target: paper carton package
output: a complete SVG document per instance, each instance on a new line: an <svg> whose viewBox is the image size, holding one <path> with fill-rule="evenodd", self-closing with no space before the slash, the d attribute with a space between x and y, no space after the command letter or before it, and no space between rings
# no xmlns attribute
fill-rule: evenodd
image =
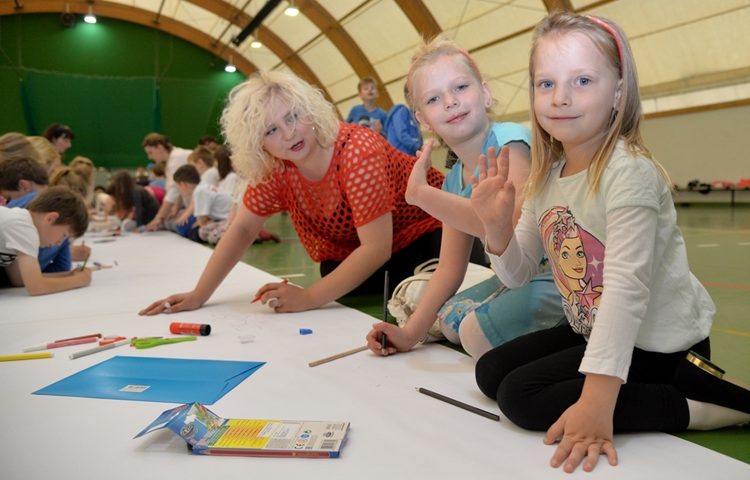
<svg viewBox="0 0 750 480"><path fill-rule="evenodd" d="M223 419L198 402L190 404L185 404L163 412L157 419L136 435L135 439L155 430L167 428L186 441L194 454L211 455L230 455L335 458L339 456L349 428L349 422L309 421L257 419Z"/></svg>

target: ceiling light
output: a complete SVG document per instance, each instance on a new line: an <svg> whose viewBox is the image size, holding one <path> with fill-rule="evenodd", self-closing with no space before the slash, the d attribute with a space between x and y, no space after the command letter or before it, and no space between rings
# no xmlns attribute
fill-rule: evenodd
<svg viewBox="0 0 750 480"><path fill-rule="evenodd" d="M296 7L293 0L290 3L289 7L286 8L284 12L285 15L292 17L296 16L300 13L298 8L296 8Z"/></svg>
<svg viewBox="0 0 750 480"><path fill-rule="evenodd" d="M224 69L226 73L233 73L237 71L236 67L233 63L233 60L231 55L230 54L229 59L229 60L227 64Z"/></svg>
<svg viewBox="0 0 750 480"><path fill-rule="evenodd" d="M84 20L86 23L93 24L97 23L97 21L96 17L93 12L93 6L89 5L88 9L88 13L84 16Z"/></svg>
<svg viewBox="0 0 750 480"><path fill-rule="evenodd" d="M255 40L250 43L251 48L257 49L262 47L262 43L260 41L256 40Z"/></svg>

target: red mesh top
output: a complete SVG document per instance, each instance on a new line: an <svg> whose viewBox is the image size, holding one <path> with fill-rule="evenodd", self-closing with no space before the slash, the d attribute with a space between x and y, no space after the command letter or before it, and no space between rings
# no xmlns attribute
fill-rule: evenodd
<svg viewBox="0 0 750 480"><path fill-rule="evenodd" d="M251 212L264 217L280 211L288 211L302 244L314 262L320 262L325 260L342 261L360 244L356 229L388 212L393 213L393 252L400 250L422 235L440 228L441 224L418 207L406 204L404 195L409 175L416 159L394 148L381 136L369 129L352 124L341 123L335 143L332 161L324 177L315 183L303 177L293 163L284 160L284 168L278 168L263 182L254 187L247 187L243 202ZM429 183L439 189L443 181L443 175L433 168L428 176Z"/></svg>

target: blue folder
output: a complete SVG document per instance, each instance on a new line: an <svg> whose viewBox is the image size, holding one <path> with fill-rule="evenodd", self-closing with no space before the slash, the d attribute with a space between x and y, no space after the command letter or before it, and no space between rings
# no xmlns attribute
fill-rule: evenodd
<svg viewBox="0 0 750 480"><path fill-rule="evenodd" d="M116 356L33 392L35 394L174 403L187 403L198 402L209 405L215 402L266 363L263 362L231 361Z"/></svg>

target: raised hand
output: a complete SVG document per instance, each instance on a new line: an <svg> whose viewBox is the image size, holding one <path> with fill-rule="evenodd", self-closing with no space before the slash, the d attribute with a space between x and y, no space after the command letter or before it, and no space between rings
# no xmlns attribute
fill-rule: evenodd
<svg viewBox="0 0 750 480"><path fill-rule="evenodd" d="M427 181L427 177L431 167L432 167L431 154L433 143L433 139L428 139L425 143L421 151L418 151L418 158L413 167L410 175L405 193L405 198L408 204L419 205L419 194L422 189L427 188L432 188Z"/></svg>
<svg viewBox="0 0 750 480"><path fill-rule="evenodd" d="M490 247L490 242L500 246L504 249L512 233L512 213L515 206L515 187L509 179L509 165L510 149L505 145L497 156L495 147L491 147L488 151L488 156L481 155L479 161L479 174L472 179L473 190L471 197L471 204L475 212L483 224L487 237L488 245L491 251L496 250Z"/></svg>

